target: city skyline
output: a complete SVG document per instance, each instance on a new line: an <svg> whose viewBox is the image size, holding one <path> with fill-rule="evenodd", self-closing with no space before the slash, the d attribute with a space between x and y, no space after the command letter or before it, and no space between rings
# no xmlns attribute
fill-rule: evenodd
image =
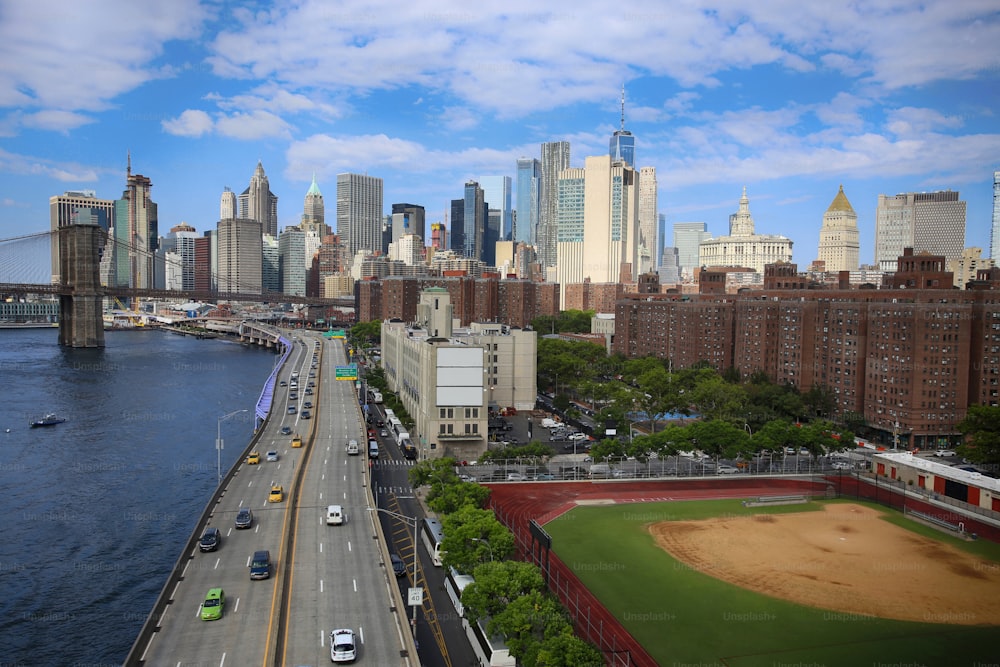
<svg viewBox="0 0 1000 667"><path fill-rule="evenodd" d="M58 11L46 1L8 6L0 23L3 62L19 63L0 79L0 239L49 230L49 198L67 191L94 190L100 199L117 198L124 185L128 151L134 172L150 177L163 231L184 222L201 232L215 228L223 187L242 192L259 160L279 201L279 230L300 223L303 198L313 179L332 201L339 173L367 174L384 182L383 215L398 201L424 206L428 224L442 221L466 181L489 175L516 177L519 157L540 159L542 142L569 141L571 168L608 151L609 141L623 127L635 140L635 168L656 167L660 212L668 223L704 221L714 238L728 233L728 220L746 186L759 233L785 235L794 241L793 260L803 269L816 258L823 215L841 185L857 213L862 264L873 264L877 196L955 189L968 204L966 244L990 252L994 170L1000 165L1000 134L992 111L1000 101L1000 21L989 3L911 7L749 7L721 2L702 10L676 6L668 13L607 15L607 9L575 5L572 13L547 13L514 5L449 11L439 5L371 6L362 12L315 2L258 12L186 0L148 11L125 3L89 3L86 12Z"/></svg>

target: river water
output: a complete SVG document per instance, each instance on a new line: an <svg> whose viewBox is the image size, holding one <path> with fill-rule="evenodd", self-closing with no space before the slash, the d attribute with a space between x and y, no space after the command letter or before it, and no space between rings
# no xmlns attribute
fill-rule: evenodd
<svg viewBox="0 0 1000 667"><path fill-rule="evenodd" d="M56 329L1 329L0 334L0 519L0 666L75 665L79 667L121 665L217 483L216 436L220 417L246 409L221 422L223 473L238 459L252 437L254 406L277 357L274 353L222 339L203 340L157 331L108 331L104 350L76 350L59 347ZM29 428L29 422L51 412L67 419L65 423L46 428Z"/></svg>

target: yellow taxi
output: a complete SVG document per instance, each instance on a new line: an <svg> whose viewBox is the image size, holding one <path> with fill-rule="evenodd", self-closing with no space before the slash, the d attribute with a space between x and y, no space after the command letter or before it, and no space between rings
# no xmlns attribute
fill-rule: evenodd
<svg viewBox="0 0 1000 667"><path fill-rule="evenodd" d="M291 447L298 448L302 447L302 441L301 437L296 433L293 437L291 444Z"/></svg>
<svg viewBox="0 0 1000 667"><path fill-rule="evenodd" d="M268 498L268 502L273 502L275 503L283 501L283 487L280 485L275 485L271 487L271 489Z"/></svg>
<svg viewBox="0 0 1000 667"><path fill-rule="evenodd" d="M259 452L254 451L249 454L246 460L247 465L255 465L260 463L260 456Z"/></svg>

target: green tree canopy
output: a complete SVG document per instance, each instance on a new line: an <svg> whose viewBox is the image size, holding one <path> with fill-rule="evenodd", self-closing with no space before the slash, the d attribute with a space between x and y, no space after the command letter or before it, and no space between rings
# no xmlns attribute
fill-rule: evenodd
<svg viewBox="0 0 1000 667"><path fill-rule="evenodd" d="M461 596L461 601L471 622L475 622L482 618L489 618L499 613L514 599L534 591L543 591L545 585L540 570L535 565L518 561L494 561L485 562L475 567L473 574L475 581L464 589Z"/></svg>
<svg viewBox="0 0 1000 667"><path fill-rule="evenodd" d="M958 425L958 430L966 436L966 442L958 448L958 453L972 462L987 464L1000 463L1000 408L996 407L980 405L973 405L968 408L966 416Z"/></svg>
<svg viewBox="0 0 1000 667"><path fill-rule="evenodd" d="M605 661L602 654L596 647L574 635L571 627L566 627L558 634L542 641L536 654L535 667L603 667Z"/></svg>
<svg viewBox="0 0 1000 667"><path fill-rule="evenodd" d="M541 591L531 591L514 599L490 620L487 627L488 631L502 634L511 653L524 667L533 667L537 661L537 657L543 642L558 636L571 626L566 610L552 597Z"/></svg>
<svg viewBox="0 0 1000 667"><path fill-rule="evenodd" d="M441 560L445 567L452 567L461 573L471 573L478 564L491 561L504 560L513 553L515 545L514 535L496 519L492 511L481 509L466 505L443 517L442 524L444 535L441 548L445 553Z"/></svg>

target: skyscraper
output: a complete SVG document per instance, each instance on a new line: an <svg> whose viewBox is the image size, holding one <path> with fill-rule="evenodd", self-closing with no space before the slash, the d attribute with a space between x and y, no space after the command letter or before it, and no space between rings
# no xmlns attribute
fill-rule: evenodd
<svg viewBox="0 0 1000 667"><path fill-rule="evenodd" d="M259 161L248 187L238 198L239 208L239 217L256 221L260 223L264 233L277 237L278 231L278 218L277 207L278 197L269 190L269 182L262 165Z"/></svg>
<svg viewBox="0 0 1000 667"><path fill-rule="evenodd" d="M392 241L394 242L404 235L411 234L419 236L426 245L427 239L426 232L426 214L424 206L406 203L393 203L392 208Z"/></svg>
<svg viewBox="0 0 1000 667"><path fill-rule="evenodd" d="M960 259L965 245L966 202L959 201L959 192L948 190L928 193L904 193L893 196L879 195L876 216L875 257L878 270L896 272L898 256L903 255L903 248L912 247L915 253L927 252L933 255L943 255L948 262Z"/></svg>
<svg viewBox="0 0 1000 667"><path fill-rule="evenodd" d="M381 178L360 174L343 173L337 175L337 232L352 258L359 250L367 250L373 253L381 252L382 245L383 201L383 182Z"/></svg>
<svg viewBox="0 0 1000 667"><path fill-rule="evenodd" d="M262 291L263 234L261 224L255 220L243 219L219 220L218 231L218 292L258 293Z"/></svg>
<svg viewBox="0 0 1000 667"><path fill-rule="evenodd" d="M639 230L639 254L637 270L639 274L655 271L659 258L656 241L658 198L656 171L655 167L642 167L639 171L639 208L638 212Z"/></svg>
<svg viewBox="0 0 1000 667"><path fill-rule="evenodd" d="M521 157L517 161L516 221L513 226L512 240L533 245L536 243L536 236L539 217L541 179L540 174L540 163L538 159Z"/></svg>
<svg viewBox="0 0 1000 667"><path fill-rule="evenodd" d="M499 240L506 240L511 231L513 223L512 194L512 179L508 176L489 176L480 178L479 182L484 192L484 196L489 209L499 211L499 218L500 226L496 231Z"/></svg>
<svg viewBox="0 0 1000 667"><path fill-rule="evenodd" d="M323 197L313 174L312 182L305 196L303 212L300 226L303 231L308 232L315 232L320 238L329 234L329 229L325 222L325 209Z"/></svg>
<svg viewBox="0 0 1000 667"><path fill-rule="evenodd" d="M612 161L611 156L594 156L586 158L584 169L564 169L559 182L559 235L556 271L562 298L567 284L583 282L588 279L595 283L616 283L623 279L633 281L637 278L638 240L638 180L636 171L621 161ZM582 180L582 228L579 214L581 176Z"/></svg>
<svg viewBox="0 0 1000 667"><path fill-rule="evenodd" d="M238 211L237 196L228 186L225 187L220 199L220 212L219 219L222 220L236 218Z"/></svg>
<svg viewBox="0 0 1000 667"><path fill-rule="evenodd" d="M625 89L623 84L621 99L621 114L620 129L614 132L609 143L609 154L613 161L622 161L629 167L635 167L635 138L630 131L625 130L624 123Z"/></svg>
<svg viewBox="0 0 1000 667"><path fill-rule="evenodd" d="M477 181L467 181L464 188L463 220L462 224L463 236L463 245L462 252L465 257L479 260L483 260L483 256L488 210L486 206L485 194Z"/></svg>
<svg viewBox="0 0 1000 667"><path fill-rule="evenodd" d="M570 143L565 141L542 143L541 148L541 182L540 193L541 201L536 241L539 261L543 269L555 266L557 259L557 233L558 182L560 171L569 168L570 158Z"/></svg>
<svg viewBox="0 0 1000 667"><path fill-rule="evenodd" d="M115 285L137 288L150 288L155 287L154 258L158 245L158 223L157 206L151 199L151 179L138 174L132 174L129 155L127 170L127 185L121 199L115 201L113 262L115 275L112 279Z"/></svg>
<svg viewBox="0 0 1000 667"><path fill-rule="evenodd" d="M995 170L993 174L993 210L992 215L991 238L990 256L995 260L1000 261L1000 170Z"/></svg>
<svg viewBox="0 0 1000 667"><path fill-rule="evenodd" d="M194 227L182 222L171 229L167 236L162 242L162 250L176 253L180 266L174 268L179 272L180 280L180 289L191 290L195 289L195 245L198 235Z"/></svg>
<svg viewBox="0 0 1000 667"><path fill-rule="evenodd" d="M279 266L281 278L281 293L289 295L304 296L306 292L306 257L305 242L306 232L296 227L286 227L278 238L279 252Z"/></svg>
<svg viewBox="0 0 1000 667"><path fill-rule="evenodd" d="M841 185L838 193L823 216L818 252L818 259L824 263L826 272L855 271L859 268L859 234L857 224L857 215L846 196Z"/></svg>
<svg viewBox="0 0 1000 667"><path fill-rule="evenodd" d="M707 230L707 224L703 222L680 222L673 225L673 245L677 250L677 260L682 276L692 277L695 269L699 268L699 246L701 242L711 238L711 234Z"/></svg>

